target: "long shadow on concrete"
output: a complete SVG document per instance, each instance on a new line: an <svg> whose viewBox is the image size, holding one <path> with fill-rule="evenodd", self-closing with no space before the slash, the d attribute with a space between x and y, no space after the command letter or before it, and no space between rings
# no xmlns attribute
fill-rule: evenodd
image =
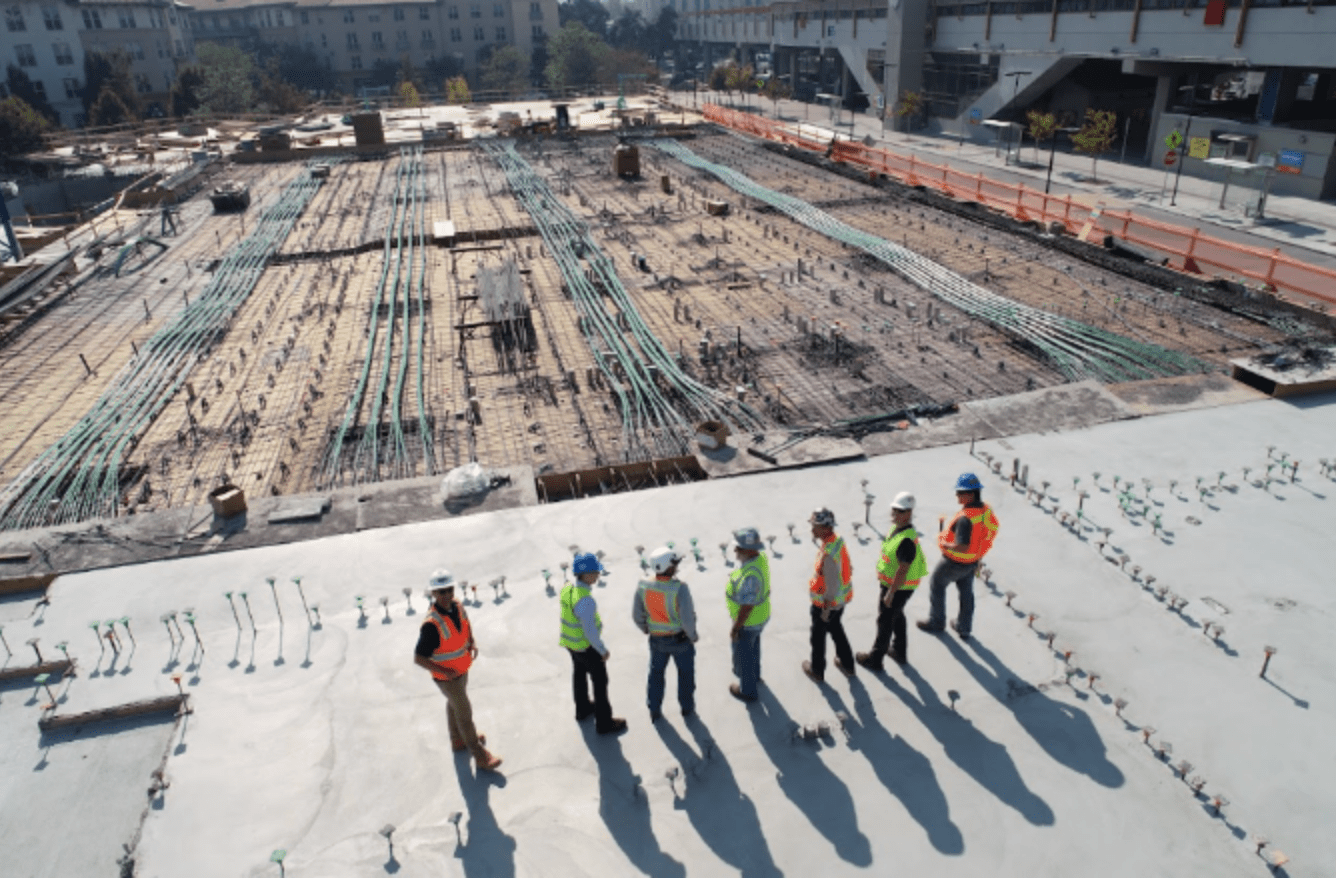
<svg viewBox="0 0 1336 878"><path fill-rule="evenodd" d="M465 876L486 876L498 878L513 878L515 871L514 855L517 845L512 837L501 831L489 802L492 787L505 787L506 781L503 775L479 771L474 775L467 752L456 755L457 776L464 801L467 820L465 842L456 848L455 857L460 860Z"/></svg>
<svg viewBox="0 0 1336 878"><path fill-rule="evenodd" d="M587 724L582 727L586 743L599 768L600 815L612 836L631 862L643 873L658 878L680 878L686 874L684 865L663 852L653 832L650 809L642 796L632 793L640 781L622 752L620 740L611 736L600 736Z"/></svg>
<svg viewBox="0 0 1336 878"><path fill-rule="evenodd" d="M962 834L950 818L949 805L928 759L905 742L887 731L876 717L875 708L866 689L857 677L849 680L855 712L844 722L850 749L861 753L868 761L874 773L891 794L901 801L910 817L922 826L934 848L942 854L961 855L965 848ZM833 711L849 713L837 692L823 683L822 691Z"/></svg>
<svg viewBox="0 0 1336 878"><path fill-rule="evenodd" d="M984 664L979 663L953 638L946 637L942 640L952 654L980 685L1011 711L1022 728L1056 761L1106 787L1114 788L1122 785L1125 779L1120 769L1107 759L1106 748L1088 715L1078 708L1051 699L1040 689L1027 685L976 638L969 640L969 648ZM1007 686L1008 681L1015 681L1021 685Z"/></svg>
<svg viewBox="0 0 1336 878"><path fill-rule="evenodd" d="M902 669L915 690L915 698L888 675L880 675L879 679L891 693L897 696L942 746L948 758L1006 805L1014 809L1033 825L1048 826L1055 822L1054 813L1044 800L1029 789L1005 747L987 737L966 718L944 705L931 685L911 665Z"/></svg>
<svg viewBox="0 0 1336 878"><path fill-rule="evenodd" d="M759 742L777 769L778 784L785 795L829 842L840 858L856 866L865 867L872 863L870 843L858 827L856 810L847 787L823 762L817 750L807 743L793 741L793 731L797 725L767 687L761 686L758 701L748 704L746 708Z"/></svg>
<svg viewBox="0 0 1336 878"><path fill-rule="evenodd" d="M701 838L720 859L748 878L770 878L783 875L774 862L759 822L755 805L740 789L727 759L714 742L708 728L696 715L686 721L699 752L687 744L672 725L665 721L656 722L655 728L666 747L681 766L682 775L677 783L682 792L673 807L683 810Z"/></svg>

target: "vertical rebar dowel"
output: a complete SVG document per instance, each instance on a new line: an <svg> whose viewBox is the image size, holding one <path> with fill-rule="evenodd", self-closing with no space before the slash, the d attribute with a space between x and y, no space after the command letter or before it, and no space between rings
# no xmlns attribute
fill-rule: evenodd
<svg viewBox="0 0 1336 878"><path fill-rule="evenodd" d="M184 633L180 626L177 615L177 612L173 610L168 613L168 616L172 623L175 627L181 641L184 642Z"/></svg>
<svg viewBox="0 0 1336 878"><path fill-rule="evenodd" d="M195 617L192 612L187 612L186 615L187 624L191 627L193 635L200 650L201 654L204 654L205 650L197 630Z"/></svg>
<svg viewBox="0 0 1336 878"><path fill-rule="evenodd" d="M224 593L229 602L229 604L239 631L242 627L239 620L239 616L236 610L233 598L233 592L229 591Z"/></svg>
<svg viewBox="0 0 1336 878"><path fill-rule="evenodd" d="M304 611L308 619L308 625L312 624L310 610L305 597L301 582L303 577L295 576L291 580L296 586L303 605Z"/></svg>
<svg viewBox="0 0 1336 878"><path fill-rule="evenodd" d="M1271 658L1277 651L1275 647L1269 646L1265 646L1264 649L1265 656L1263 665L1258 677L1265 677Z"/></svg>
<svg viewBox="0 0 1336 878"><path fill-rule="evenodd" d="M4 626L0 625L0 644L2 644L6 650L8 656L12 656L12 651L3 635L3 627Z"/></svg>
<svg viewBox="0 0 1336 878"><path fill-rule="evenodd" d="M280 626L283 624L283 618L279 601L276 590L276 581L275 577L267 577L266 582L270 585L273 598L276 606L276 610L279 618Z"/></svg>
<svg viewBox="0 0 1336 878"><path fill-rule="evenodd" d="M160 618L160 620L168 632L171 643L175 648L176 638L174 633L172 630L168 614L164 613Z"/></svg>
<svg viewBox="0 0 1336 878"><path fill-rule="evenodd" d="M249 601L247 592L240 592L239 594L247 611L249 620L251 624L253 633L257 633L257 629Z"/></svg>
<svg viewBox="0 0 1336 878"><path fill-rule="evenodd" d="M131 641L133 647L137 649L137 645L130 626L130 620L128 616L126 616L119 619L120 624L125 628L127 635Z"/></svg>

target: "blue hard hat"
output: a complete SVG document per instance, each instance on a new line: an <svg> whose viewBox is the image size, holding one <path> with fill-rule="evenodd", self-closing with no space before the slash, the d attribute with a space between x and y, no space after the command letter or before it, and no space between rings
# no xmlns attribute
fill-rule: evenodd
<svg viewBox="0 0 1336 878"><path fill-rule="evenodd" d="M572 568L573 573L577 576L588 573L604 573L606 571L597 557L591 553L581 553L574 557Z"/></svg>
<svg viewBox="0 0 1336 878"><path fill-rule="evenodd" d="M982 485L979 479L974 473L966 472L959 476L955 487L956 491L982 491Z"/></svg>

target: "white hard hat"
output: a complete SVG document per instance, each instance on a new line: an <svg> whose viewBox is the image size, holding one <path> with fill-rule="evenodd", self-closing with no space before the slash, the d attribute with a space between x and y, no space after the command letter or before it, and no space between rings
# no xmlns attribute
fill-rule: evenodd
<svg viewBox="0 0 1336 878"><path fill-rule="evenodd" d="M681 560L682 556L665 546L654 549L650 554L649 559L650 565L656 573L663 573Z"/></svg>
<svg viewBox="0 0 1336 878"><path fill-rule="evenodd" d="M448 570L443 568L439 568L430 575L429 582L429 589L433 591L450 587L454 587L456 583L452 573Z"/></svg>
<svg viewBox="0 0 1336 878"><path fill-rule="evenodd" d="M900 492L895 496L890 505L890 510L914 510L916 503L915 497L911 493L905 492Z"/></svg>

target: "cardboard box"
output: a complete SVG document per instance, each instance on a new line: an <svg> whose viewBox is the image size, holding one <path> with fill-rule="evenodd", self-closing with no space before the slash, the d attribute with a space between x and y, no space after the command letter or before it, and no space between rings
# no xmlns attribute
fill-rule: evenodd
<svg viewBox="0 0 1336 878"><path fill-rule="evenodd" d="M248 510L243 490L236 485L228 484L218 487L209 493L208 498L214 514L221 518L228 518Z"/></svg>

